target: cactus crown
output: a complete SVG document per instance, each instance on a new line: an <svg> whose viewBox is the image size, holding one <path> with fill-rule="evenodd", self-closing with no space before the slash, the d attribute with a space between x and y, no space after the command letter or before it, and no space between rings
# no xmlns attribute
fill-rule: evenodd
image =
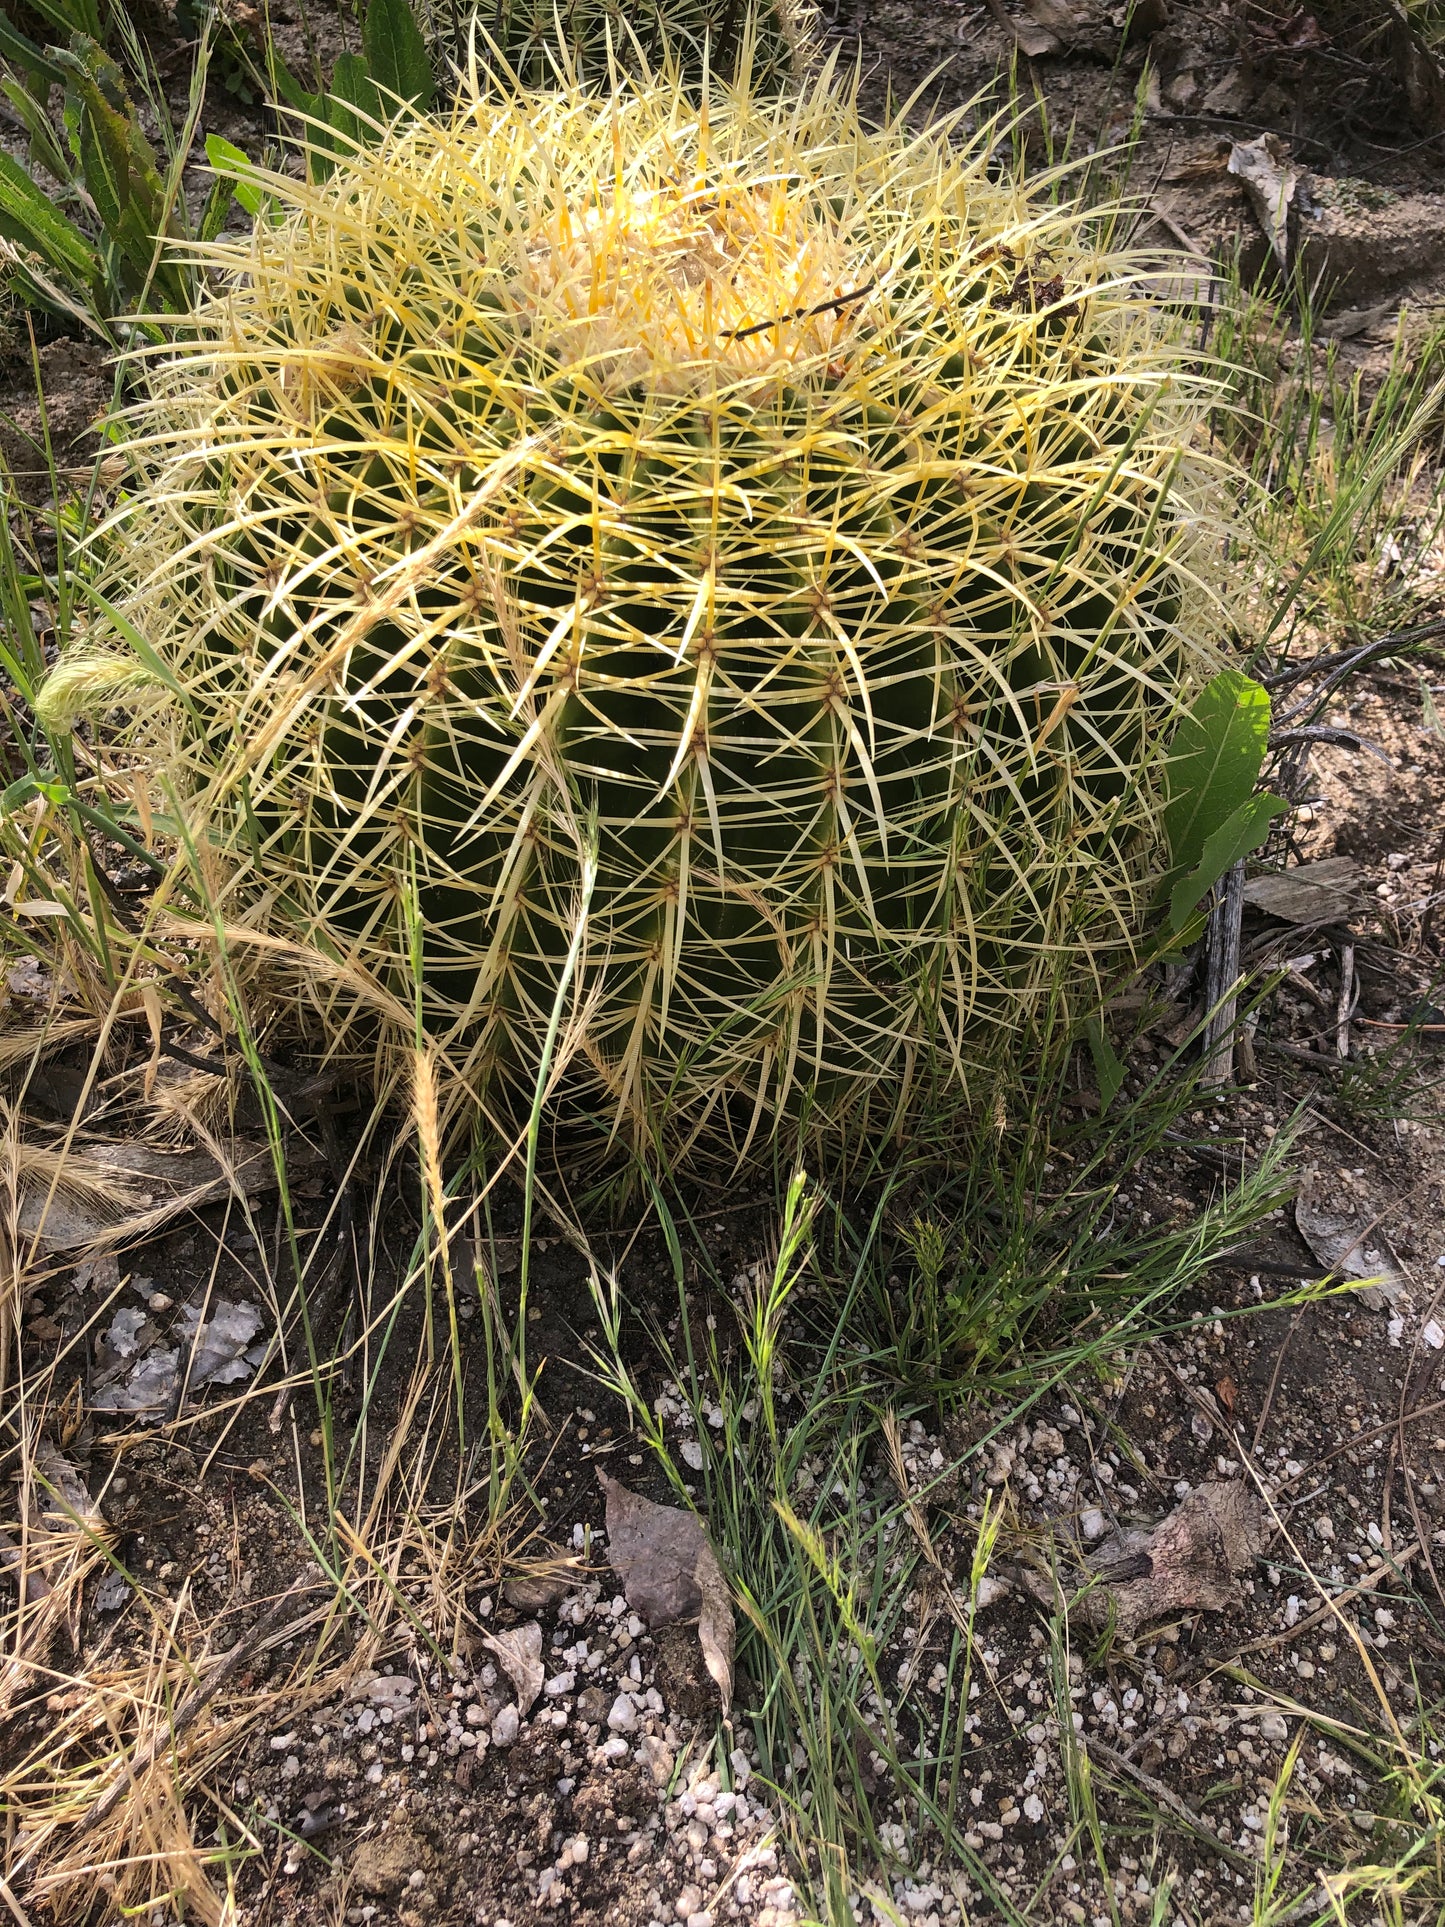
<svg viewBox="0 0 1445 1927"><path fill-rule="evenodd" d="M210 255L228 283L161 362L133 448L148 477L112 526L112 587L181 694L136 724L234 864L234 897L405 1000L418 977L424 1026L460 1082L505 1114L529 1098L550 1025L561 1023L554 1091L642 1141L721 1141L736 1156L768 1118L801 1113L846 1134L897 1117L926 1066L967 1078L1060 995L1085 1000L1129 948L1157 850L1156 743L1219 625L1198 527L1207 492L1187 452L1194 402L1166 328L1078 214L988 176L984 144L865 126L828 72L788 103L714 85L700 109L677 82L464 100L449 123L403 126L320 187L274 179L286 218Z"/></svg>

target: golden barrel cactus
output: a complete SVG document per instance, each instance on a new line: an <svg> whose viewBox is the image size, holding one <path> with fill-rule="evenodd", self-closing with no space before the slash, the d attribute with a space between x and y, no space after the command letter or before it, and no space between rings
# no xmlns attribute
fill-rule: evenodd
<svg viewBox="0 0 1445 1927"><path fill-rule="evenodd" d="M159 363L131 448L144 476L109 531L109 592L172 686L135 726L232 868L234 896L417 1006L437 1057L500 1118L525 1116L554 1024L553 1108L636 1143L738 1156L786 1119L844 1137L897 1123L921 1080L960 1079L1025 1039L1043 1001L1089 1009L1101 977L1128 956L1159 861L1159 739L1182 694L1213 661L1207 487L1189 450L1198 398L1167 328L1089 217L989 174L984 145L954 145L955 128L869 130L831 71L792 101L714 85L700 109L679 83L464 99L448 122L403 125L319 186L268 178L281 216L208 255L221 287ZM55 701L75 703L95 674L61 668Z"/></svg>

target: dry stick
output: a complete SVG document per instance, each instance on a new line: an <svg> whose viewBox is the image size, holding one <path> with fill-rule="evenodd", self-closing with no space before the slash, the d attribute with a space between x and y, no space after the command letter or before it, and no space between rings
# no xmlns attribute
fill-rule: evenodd
<svg viewBox="0 0 1445 1927"><path fill-rule="evenodd" d="M1218 1838L1204 1817L1198 1813L1170 1787L1100 1739L1090 1735L1083 1742L1086 1752L1097 1757L1105 1766L1134 1780L1161 1806L1205 1843L1211 1851L1217 1853L1237 1869L1256 1870L1255 1863Z"/></svg>
<svg viewBox="0 0 1445 1927"><path fill-rule="evenodd" d="M119 1779L87 1809L75 1825L75 1837L81 1835L106 1818L134 1786L137 1779L151 1768L163 1748L173 1744L278 1626L286 1607L304 1592L320 1589L320 1582L300 1574L248 1633L242 1635L206 1681L197 1685L181 1703L165 1731L137 1753ZM13 1871L18 1874L27 1865L31 1855L27 1854Z"/></svg>
<svg viewBox="0 0 1445 1927"><path fill-rule="evenodd" d="M1207 1087L1229 1083L1234 1069L1234 1032L1237 1014L1241 932L1246 868L1242 860L1232 866L1221 885L1216 886L1215 903L1209 921L1207 944L1206 1008L1211 1012L1203 1040L1204 1069L1200 1082Z"/></svg>
<svg viewBox="0 0 1445 1927"><path fill-rule="evenodd" d="M1238 1648L1230 1657L1234 1659L1289 1643L1336 1615L1339 1608L1360 1596L1373 1590L1385 1581L1399 1576L1398 1570L1415 1558L1423 1549L1418 1541L1391 1555L1391 1563L1386 1563L1346 1590L1337 1595L1292 1626L1276 1634L1262 1636Z"/></svg>
<svg viewBox="0 0 1445 1927"><path fill-rule="evenodd" d="M33 1927L28 1915L15 1897L6 1879L0 1875L0 1897L9 1909L19 1927Z"/></svg>
<svg viewBox="0 0 1445 1927"><path fill-rule="evenodd" d="M1273 691L1293 686L1323 672L1325 680L1308 701L1316 701L1341 681L1373 659L1389 654L1401 647L1445 636L1445 619L1437 619L1405 630L1393 632L1352 650L1327 652L1259 678L1264 687ZM1307 701L1297 708L1308 707Z"/></svg>
<svg viewBox="0 0 1445 1927"><path fill-rule="evenodd" d="M1266 1038L1259 1041L1259 1047L1268 1053L1285 1057L1317 1069L1339 1071L1341 1067L1339 1060L1278 1039Z"/></svg>
<svg viewBox="0 0 1445 1927"><path fill-rule="evenodd" d="M1303 1304L1296 1312L1280 1347L1252 1441L1251 1452L1257 1456L1277 1388L1286 1352L1303 1318L1305 1310Z"/></svg>
<svg viewBox="0 0 1445 1927"><path fill-rule="evenodd" d="M1355 949L1353 944L1345 943L1341 947L1341 964L1340 987L1336 1018L1336 1053L1341 1060L1348 1059L1350 1052L1350 1021L1354 1006L1355 982Z"/></svg>
<svg viewBox="0 0 1445 1927"><path fill-rule="evenodd" d="M724 339L742 340L774 327L800 320L809 319L831 311L838 311L874 292L878 284L876 279L855 290L809 307L803 307L739 329L722 331Z"/></svg>

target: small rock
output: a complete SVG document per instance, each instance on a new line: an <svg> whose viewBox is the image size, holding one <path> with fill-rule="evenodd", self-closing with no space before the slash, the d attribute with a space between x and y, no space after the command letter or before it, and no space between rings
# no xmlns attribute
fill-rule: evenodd
<svg viewBox="0 0 1445 1927"><path fill-rule="evenodd" d="M349 1871L351 1883L362 1894L382 1898L395 1898L412 1886L425 1884L427 1873L434 1864L435 1856L429 1844L402 1821L395 1821L389 1828L362 1841L350 1863Z"/></svg>
<svg viewBox="0 0 1445 1927"><path fill-rule="evenodd" d="M675 1903L675 1913L678 1920L686 1922L695 1914L701 1910L703 1896L700 1888L694 1885L688 1885L680 1892Z"/></svg>
<svg viewBox="0 0 1445 1927"><path fill-rule="evenodd" d="M665 1786L670 1780L674 1769L675 1759L673 1752L664 1741L651 1734L642 1739L638 1751L642 1763L646 1765L656 1786Z"/></svg>
<svg viewBox="0 0 1445 1927"><path fill-rule="evenodd" d="M1108 1523L1102 1511L1095 1507L1085 1507L1079 1515L1079 1530L1084 1539L1091 1542L1102 1538L1108 1530Z"/></svg>
<svg viewBox="0 0 1445 1927"><path fill-rule="evenodd" d="M606 1720L609 1704L607 1695L601 1687L589 1686L579 1696L577 1702L577 1715L584 1724L600 1725Z"/></svg>
<svg viewBox="0 0 1445 1927"><path fill-rule="evenodd" d="M1288 1736L1288 1730L1286 1722L1280 1714L1271 1711L1261 1714L1259 1721L1259 1732L1262 1739L1277 1743L1284 1742Z"/></svg>
<svg viewBox="0 0 1445 1927"><path fill-rule="evenodd" d="M637 1712L630 1695L624 1692L618 1694L607 1715L607 1724L613 1733L630 1733L636 1730L637 1722Z"/></svg>
<svg viewBox="0 0 1445 1927"><path fill-rule="evenodd" d="M982 1611L1007 1595L1009 1588L1005 1581L990 1574L985 1573L979 1581L976 1597L977 1608Z"/></svg>
<svg viewBox="0 0 1445 1927"><path fill-rule="evenodd" d="M1438 1350L1445 1348L1445 1330L1438 1321L1432 1318L1422 1327L1421 1334L1422 1342L1431 1349Z"/></svg>
<svg viewBox="0 0 1445 1927"><path fill-rule="evenodd" d="M520 1729L520 1713L515 1703L509 1703L498 1711L492 1723L491 1731L493 1744L503 1748L509 1746L517 1739Z"/></svg>
<svg viewBox="0 0 1445 1927"><path fill-rule="evenodd" d="M572 1692L576 1684L576 1673L572 1670L567 1670L546 1681L544 1687L544 1693L548 1696L556 1698Z"/></svg>

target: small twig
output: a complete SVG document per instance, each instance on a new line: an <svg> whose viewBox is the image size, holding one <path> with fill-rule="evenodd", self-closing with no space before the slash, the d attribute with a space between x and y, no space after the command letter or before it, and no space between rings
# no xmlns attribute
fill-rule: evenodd
<svg viewBox="0 0 1445 1927"><path fill-rule="evenodd" d="M1340 986L1336 1017L1336 1054L1342 1060L1348 1059L1350 1051L1350 1039L1349 1028L1355 1000L1355 950L1353 944L1346 943L1341 946Z"/></svg>
<svg viewBox="0 0 1445 1927"><path fill-rule="evenodd" d="M1217 886L1207 934L1207 978L1205 1000L1209 1014L1204 1035L1201 1083L1208 1088L1230 1082L1234 1067L1234 1033L1237 1019L1241 931L1246 871L1242 860L1231 867L1222 883Z"/></svg>
<svg viewBox="0 0 1445 1927"><path fill-rule="evenodd" d="M1331 1599L1295 1624L1275 1634L1262 1636L1237 1648L1231 1657L1237 1659L1249 1654L1272 1649L1283 1644L1287 1644L1338 1614L1339 1609L1355 1598L1376 1588L1385 1580L1397 1577L1397 1570L1413 1560L1422 1550L1418 1541L1391 1555L1391 1563L1383 1564L1363 1579Z"/></svg>
<svg viewBox="0 0 1445 1927"><path fill-rule="evenodd" d="M1272 1038L1259 1039L1259 1047L1268 1052L1286 1057L1317 1069L1338 1072L1341 1068L1340 1060Z"/></svg>
<svg viewBox="0 0 1445 1927"><path fill-rule="evenodd" d="M1370 661L1407 647L1445 635L1445 619L1437 619L1411 628L1391 633L1351 650L1326 652L1258 678L1265 688L1273 691L1292 687L1322 673L1326 679L1308 700L1279 721L1286 723L1311 701L1317 701L1357 669Z"/></svg>
<svg viewBox="0 0 1445 1927"><path fill-rule="evenodd" d="M739 329L722 331L723 339L742 340L773 327L800 320L809 319L827 312L836 311L865 297L876 289L878 284L876 278L860 288L810 307L804 307Z"/></svg>
<svg viewBox="0 0 1445 1927"><path fill-rule="evenodd" d="M1292 745L1319 743L1367 751L1375 756L1393 771L1395 766L1387 753L1381 746L1354 730L1340 726L1328 725L1309 725L1275 731L1269 737L1269 749L1273 751Z"/></svg>
<svg viewBox="0 0 1445 1927"><path fill-rule="evenodd" d="M1089 1735L1079 1737L1086 1752L1097 1756L1105 1766L1134 1780L1163 1808L1233 1866L1240 1870L1255 1871L1255 1863L1232 1847L1219 1839L1206 1820L1170 1787L1097 1737Z"/></svg>
<svg viewBox="0 0 1445 1927"><path fill-rule="evenodd" d="M1280 1376L1285 1355L1304 1315L1305 1306L1301 1306L1296 1311L1278 1353L1252 1441L1251 1451L1254 1456L1258 1455Z"/></svg>

